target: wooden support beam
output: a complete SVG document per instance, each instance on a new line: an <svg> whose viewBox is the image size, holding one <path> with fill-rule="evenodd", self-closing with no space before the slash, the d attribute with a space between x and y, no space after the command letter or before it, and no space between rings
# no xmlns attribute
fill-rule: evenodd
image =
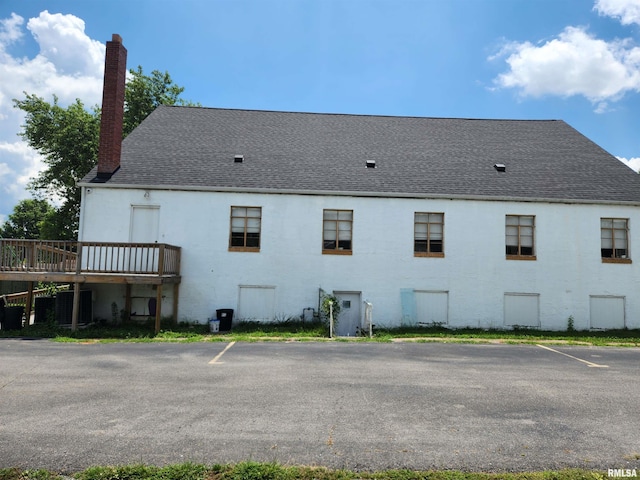
<svg viewBox="0 0 640 480"><path fill-rule="evenodd" d="M26 302L25 309L25 325L27 328L30 324L31 312L32 312L33 298L34 282L28 282L28 286Z"/></svg>
<svg viewBox="0 0 640 480"><path fill-rule="evenodd" d="M76 277L74 285L73 307L72 314L72 321L71 330L76 332L78 325L78 320L80 309L80 280L79 275L81 271L82 259L82 254L83 246L82 242L78 242L77 261L75 266L76 268Z"/></svg>
<svg viewBox="0 0 640 480"><path fill-rule="evenodd" d="M124 308L125 314L123 321L129 322L128 321L130 320L131 308L132 300L131 291L132 289L131 284L126 284L125 291L125 304Z"/></svg>
<svg viewBox="0 0 640 480"><path fill-rule="evenodd" d="M157 286L156 302L156 306L155 327L155 332L156 334L160 332L161 323L162 289L162 285Z"/></svg>
<svg viewBox="0 0 640 480"><path fill-rule="evenodd" d="M177 325L178 321L178 316L179 294L179 286L180 286L177 282L173 287L173 309L172 316L174 325Z"/></svg>
<svg viewBox="0 0 640 480"><path fill-rule="evenodd" d="M72 314L71 330L76 332L78 325L78 321L80 308L80 283L75 283L74 286L73 307Z"/></svg>

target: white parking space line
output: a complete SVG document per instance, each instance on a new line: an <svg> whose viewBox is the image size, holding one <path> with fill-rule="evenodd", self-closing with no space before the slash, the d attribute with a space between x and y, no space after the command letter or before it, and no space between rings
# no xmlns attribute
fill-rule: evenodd
<svg viewBox="0 0 640 480"><path fill-rule="evenodd" d="M219 362L219 359L223 356L225 352L231 348L236 342L232 341L224 348L222 352L221 352L217 355L212 360L207 363L211 365L219 363L225 363L223 362Z"/></svg>
<svg viewBox="0 0 640 480"><path fill-rule="evenodd" d="M537 344L538 347L563 355L583 363L587 365L588 367L597 368L608 368L608 365L602 365L591 362L559 351L543 345Z"/></svg>

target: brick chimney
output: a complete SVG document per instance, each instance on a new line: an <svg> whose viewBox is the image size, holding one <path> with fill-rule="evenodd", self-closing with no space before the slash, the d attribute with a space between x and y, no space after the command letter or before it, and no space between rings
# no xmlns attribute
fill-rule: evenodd
<svg viewBox="0 0 640 480"><path fill-rule="evenodd" d="M123 120L125 93L126 61L127 51L122 42L122 38L117 34L112 34L112 41L106 43L106 47L103 94L97 176L94 182L107 182L120 167L121 148L123 131Z"/></svg>

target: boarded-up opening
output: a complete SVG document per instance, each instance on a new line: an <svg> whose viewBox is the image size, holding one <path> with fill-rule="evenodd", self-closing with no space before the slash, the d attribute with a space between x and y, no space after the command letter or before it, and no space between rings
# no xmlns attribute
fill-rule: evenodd
<svg viewBox="0 0 640 480"><path fill-rule="evenodd" d="M595 329L623 329L625 326L625 297L619 296L590 296L590 328Z"/></svg>
<svg viewBox="0 0 640 480"><path fill-rule="evenodd" d="M448 292L444 291L423 291L415 290L416 313L416 317L418 325L448 325Z"/></svg>
<svg viewBox="0 0 640 480"><path fill-rule="evenodd" d="M159 216L160 206L133 205L131 212L130 242L135 243L153 243L158 241L159 229Z"/></svg>
<svg viewBox="0 0 640 480"><path fill-rule="evenodd" d="M505 293L504 298L504 326L532 327L536 328L540 326L539 311L539 294L515 293Z"/></svg>
<svg viewBox="0 0 640 480"><path fill-rule="evenodd" d="M135 243L157 243L159 235L159 220L160 206L132 205L131 215L130 236L130 242ZM142 273L152 271L158 267L158 252L136 247L131 249L127 253L130 257L127 262L134 271Z"/></svg>
<svg viewBox="0 0 640 480"><path fill-rule="evenodd" d="M275 314L275 286L244 286L240 285L239 290L238 313L237 318L242 321L269 322L273 321Z"/></svg>

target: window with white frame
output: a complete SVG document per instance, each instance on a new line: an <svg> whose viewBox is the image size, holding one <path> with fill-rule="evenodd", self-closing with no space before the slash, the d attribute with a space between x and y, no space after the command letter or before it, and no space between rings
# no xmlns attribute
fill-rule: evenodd
<svg viewBox="0 0 640 480"><path fill-rule="evenodd" d="M603 262L615 262L626 263L630 262L628 246L628 219L620 218L601 218L601 255Z"/></svg>
<svg viewBox="0 0 640 480"><path fill-rule="evenodd" d="M232 206L231 209L229 251L249 251L256 252L260 251L261 219L261 207L254 207Z"/></svg>
<svg viewBox="0 0 640 480"><path fill-rule="evenodd" d="M353 214L353 210L343 210L325 209L323 212L323 241L322 254L337 254L352 255L352 236Z"/></svg>
<svg viewBox="0 0 640 480"><path fill-rule="evenodd" d="M506 255L508 259L535 259L534 240L535 217L530 215L506 215L505 235L506 243Z"/></svg>
<svg viewBox="0 0 640 480"><path fill-rule="evenodd" d="M444 245L443 241L444 227L444 213L415 212L414 217L414 256L423 256L444 257Z"/></svg>

